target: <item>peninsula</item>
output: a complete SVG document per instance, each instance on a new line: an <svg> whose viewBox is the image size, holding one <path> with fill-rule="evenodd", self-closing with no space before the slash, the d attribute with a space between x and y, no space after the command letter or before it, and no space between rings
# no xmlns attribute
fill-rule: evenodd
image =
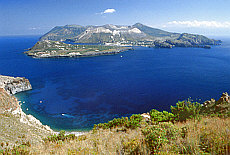
<svg viewBox="0 0 230 155"><path fill-rule="evenodd" d="M113 54L132 49L131 46L141 46L159 48L187 47L206 48L211 48L211 45L220 45L221 41L208 38L202 35L183 33L174 33L147 26L140 23L137 23L131 26L127 26L113 25L109 24L101 26L83 26L75 25L57 26L41 37L37 43L25 53L29 56L40 58L61 57L76 57L93 56Z"/></svg>
<svg viewBox="0 0 230 155"><path fill-rule="evenodd" d="M46 40L44 41L40 41L35 44L30 50L25 52L28 56L30 56L38 58L42 58L69 57L86 57L91 56L108 55L115 54L119 53L123 51L130 50L133 48L131 47L109 46L95 45L84 45L68 44L58 41L54 41Z"/></svg>

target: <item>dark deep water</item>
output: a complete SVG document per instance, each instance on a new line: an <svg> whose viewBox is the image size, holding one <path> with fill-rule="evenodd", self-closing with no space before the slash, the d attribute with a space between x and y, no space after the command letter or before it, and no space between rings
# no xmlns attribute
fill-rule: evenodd
<svg viewBox="0 0 230 155"><path fill-rule="evenodd" d="M23 54L26 49L32 47L40 36L17 36L15 37L0 37L0 74L12 76L22 76L28 78L32 84L33 90L20 93L16 95L19 100L26 102L21 104L23 109L27 114L32 114L44 124L46 124L57 130L63 129L68 130L86 130L92 128L94 124L110 120L115 117L128 116L133 113L139 113L146 112L153 108L160 110L170 110L170 105L174 105L179 100L186 99L190 97L197 101L220 97L221 93L226 91L230 92L230 39L224 38L222 46L215 46L211 49L191 48L158 49L138 47L133 51L124 52L116 55L80 58L46 59L34 59Z"/></svg>

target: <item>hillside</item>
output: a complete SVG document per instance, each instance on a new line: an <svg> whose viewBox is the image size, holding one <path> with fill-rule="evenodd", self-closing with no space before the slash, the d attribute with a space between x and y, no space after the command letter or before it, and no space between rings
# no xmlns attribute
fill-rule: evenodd
<svg viewBox="0 0 230 155"><path fill-rule="evenodd" d="M16 77L4 76L0 75L0 122L1 126L0 127L0 155L2 149L6 149L11 148L15 145L23 144L29 146L33 144L40 143L42 142L42 138L50 135L53 131L47 126L42 125L40 121L30 115L26 115L22 110L18 100L12 95L18 92L24 91L32 89L31 85L29 82L29 80L21 77Z"/></svg>
<svg viewBox="0 0 230 155"><path fill-rule="evenodd" d="M53 41L65 41L79 43L99 43L103 44L110 43L124 45L135 45L159 47L162 48L162 47L171 48L175 46L178 47L203 47L206 45L217 45L222 42L219 40L210 39L206 37L201 35L187 34L185 33L181 34L177 33L173 33L162 30L144 25L140 23L137 23L131 26L125 26L115 25L109 24L101 26L84 26L74 25L58 26L54 28L40 38L40 41L50 40Z"/></svg>
<svg viewBox="0 0 230 155"><path fill-rule="evenodd" d="M66 135L64 131L62 131L57 135L49 136L43 139L44 143L33 145L22 144L11 149L2 150L2 153L8 154L89 154L120 154L124 155L133 154L144 154L142 155L154 154L230 154L230 96L224 92L219 100L212 99L201 104L190 100L180 101L174 106L171 106L171 112L161 112L154 109L147 113L141 114L135 114L128 118L129 117L116 118L106 123L101 123L94 126L93 130L80 136L76 136L72 134Z"/></svg>
<svg viewBox="0 0 230 155"><path fill-rule="evenodd" d="M175 38L179 36L181 34L177 33L173 33L165 31L159 29L146 26L140 23L137 23L132 26L135 27L139 29L141 31L150 36L157 37L175 37Z"/></svg>

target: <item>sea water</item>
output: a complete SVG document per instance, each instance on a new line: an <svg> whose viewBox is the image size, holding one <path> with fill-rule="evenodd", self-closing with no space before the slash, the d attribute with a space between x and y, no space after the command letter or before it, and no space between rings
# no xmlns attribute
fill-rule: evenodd
<svg viewBox="0 0 230 155"><path fill-rule="evenodd" d="M196 48L186 48L158 49L143 47L134 47L134 51L128 51L113 55L92 57L72 58L65 58L37 59L27 56L23 52L34 45L38 40L40 36L12 36L8 37L0 37L0 74L12 76L20 76L28 78L32 85L33 89L29 91L19 93L15 96L22 101L22 108L25 113L31 114L40 120L44 124L48 125L55 130L69 130L82 131L91 129L94 124L108 121L116 117L129 116L135 113L140 113L147 112L152 109L163 110L170 110L170 105L175 105L178 100L183 100L191 97L195 101L202 102L211 98L218 99L223 91L229 92L230 86L230 39L224 38L222 46L214 46L210 49Z"/></svg>

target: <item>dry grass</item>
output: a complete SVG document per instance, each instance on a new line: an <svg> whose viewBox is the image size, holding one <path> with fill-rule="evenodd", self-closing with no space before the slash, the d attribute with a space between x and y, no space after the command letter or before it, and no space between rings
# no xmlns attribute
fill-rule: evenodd
<svg viewBox="0 0 230 155"><path fill-rule="evenodd" d="M94 134L92 131L86 134L87 135L80 136L77 140L73 140L69 141L54 143L56 142L49 143L49 142L39 146L35 146L31 148L31 153L34 154L102 154L106 155L113 154L121 154L123 153L124 145L133 140L140 141L143 139L143 136L140 129L134 130L128 130L125 132L117 132L115 128L111 130L107 129L108 130L102 130L96 131ZM139 142L137 145L140 144Z"/></svg>
<svg viewBox="0 0 230 155"><path fill-rule="evenodd" d="M42 140L42 138L47 136L51 134L51 133L45 130L40 129L35 126L33 126L23 123L20 121L21 117L20 115L14 115L13 116L12 111L18 108L19 108L19 104L17 100L14 96L9 95L3 88L0 88L0 152L2 148L3 149L9 148L15 145L19 145L23 143L27 143L31 144L40 143Z"/></svg>
<svg viewBox="0 0 230 155"><path fill-rule="evenodd" d="M30 147L29 150L31 154L100 154L104 155L117 154L150 154L149 150L145 144L144 137L142 133L140 128L133 130L128 130L125 132L117 132L117 129L105 130L100 129L94 133L92 131L83 136L78 137L78 139L66 141L52 142L47 142L40 145ZM181 123L179 122L174 124L180 131L175 140L171 141L163 146L159 154L222 154L228 154L230 150L230 118L223 119L216 117L206 117L199 120L189 120L185 123ZM183 138L182 133L186 133ZM182 132L182 127L184 129Z"/></svg>
<svg viewBox="0 0 230 155"><path fill-rule="evenodd" d="M14 145L19 145L23 143L28 142L31 144L41 143L43 137L46 137L50 135L50 132L48 132L39 128L25 124L20 122L20 118L17 117L9 113L7 114L0 114L0 144L4 145L2 146L0 146L0 150L7 147L9 144L9 147L12 147Z"/></svg>
<svg viewBox="0 0 230 155"><path fill-rule="evenodd" d="M0 114L3 114L5 110L11 110L9 109L14 110L19 106L19 105L15 97L10 95L2 88L0 88Z"/></svg>
<svg viewBox="0 0 230 155"><path fill-rule="evenodd" d="M205 153L218 154L230 154L230 118L225 118L225 119L217 117L209 118L211 117L206 117L199 120L201 121L195 120L190 120L185 123L181 123L179 122L174 125L180 128L184 128L185 133L185 137L184 138L180 137L178 137L174 144L176 145L174 145L168 146L170 145L165 145L164 151L168 152L172 151L176 153L189 154L201 154Z"/></svg>

